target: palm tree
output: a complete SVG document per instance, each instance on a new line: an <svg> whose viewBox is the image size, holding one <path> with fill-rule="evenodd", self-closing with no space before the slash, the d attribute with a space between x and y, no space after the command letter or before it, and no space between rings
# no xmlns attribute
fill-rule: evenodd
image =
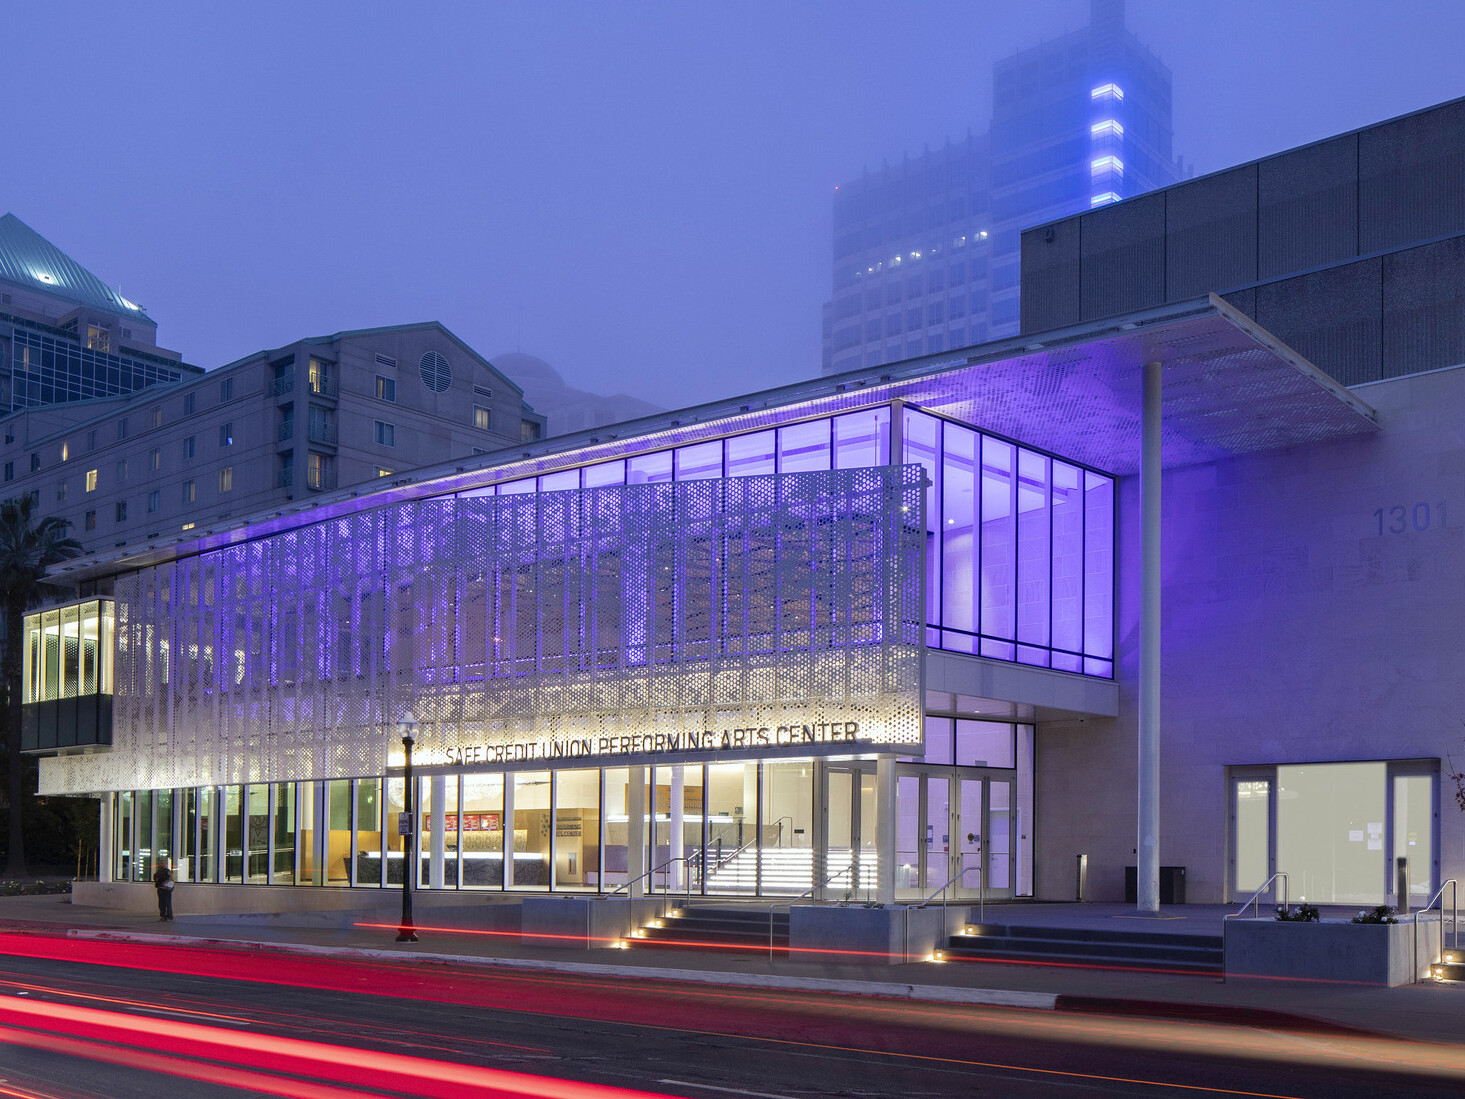
<svg viewBox="0 0 1465 1099"><path fill-rule="evenodd" d="M49 566L80 555L84 547L66 534L69 521L55 517L37 517L35 498L29 493L0 503L0 607L6 627L6 640L0 658L0 678L5 694L5 745L8 758L8 797L10 805L6 878L26 877L22 822L24 762L20 749L24 612L66 588L48 581L44 578Z"/></svg>

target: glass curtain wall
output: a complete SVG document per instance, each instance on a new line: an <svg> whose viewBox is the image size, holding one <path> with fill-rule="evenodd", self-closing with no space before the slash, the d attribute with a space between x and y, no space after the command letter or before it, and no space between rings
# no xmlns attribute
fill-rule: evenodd
<svg viewBox="0 0 1465 1099"><path fill-rule="evenodd" d="M1102 677L1113 676L1113 480L1102 474L913 408L903 409L901 461L922 463L928 474L928 646ZM889 463L890 407L885 406L768 429L470 490L476 496L865 467Z"/></svg>

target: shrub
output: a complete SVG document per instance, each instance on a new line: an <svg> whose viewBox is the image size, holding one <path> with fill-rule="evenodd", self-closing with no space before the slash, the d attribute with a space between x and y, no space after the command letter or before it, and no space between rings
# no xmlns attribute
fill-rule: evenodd
<svg viewBox="0 0 1465 1099"><path fill-rule="evenodd" d="M1395 907L1379 904L1370 909L1362 910L1350 921L1356 924L1394 924L1398 923Z"/></svg>
<svg viewBox="0 0 1465 1099"><path fill-rule="evenodd" d="M1278 905L1276 918L1280 921L1297 922L1320 922L1320 910L1314 905L1302 903L1294 908L1284 905Z"/></svg>

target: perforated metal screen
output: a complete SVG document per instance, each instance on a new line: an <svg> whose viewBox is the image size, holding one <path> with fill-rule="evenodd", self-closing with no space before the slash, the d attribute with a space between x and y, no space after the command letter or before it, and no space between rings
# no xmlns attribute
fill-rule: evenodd
<svg viewBox="0 0 1465 1099"><path fill-rule="evenodd" d="M112 751L41 760L41 791L53 794L382 774L398 719L409 710L418 718L421 763L578 762L633 753L680 754L789 745L840 754L882 744L912 746L921 742L925 474L916 466L889 466L494 497L450 497L397 503L118 576L116 583L117 643Z"/></svg>

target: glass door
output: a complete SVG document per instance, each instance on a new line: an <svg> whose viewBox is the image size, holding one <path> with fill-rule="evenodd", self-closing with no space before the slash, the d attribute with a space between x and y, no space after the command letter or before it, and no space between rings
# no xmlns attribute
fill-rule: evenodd
<svg viewBox="0 0 1465 1099"><path fill-rule="evenodd" d="M877 858L875 820L875 775L851 765L829 765L825 770L825 853L823 875L829 881L822 894L828 899L865 899L873 897L876 884Z"/></svg>

